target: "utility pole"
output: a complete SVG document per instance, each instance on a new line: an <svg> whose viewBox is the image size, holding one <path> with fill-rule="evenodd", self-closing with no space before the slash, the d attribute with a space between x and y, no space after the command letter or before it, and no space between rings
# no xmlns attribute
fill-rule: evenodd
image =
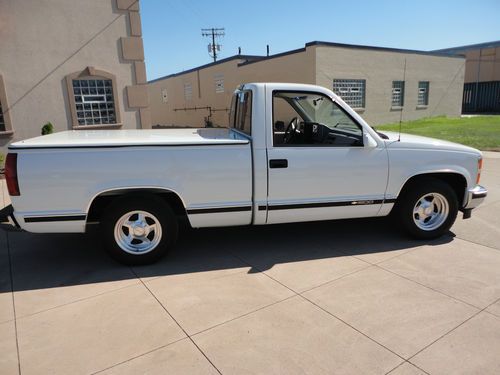
<svg viewBox="0 0 500 375"><path fill-rule="evenodd" d="M207 36L212 38L212 43L208 45L208 52L213 59L215 63L217 59L217 52L220 52L221 48L221 44L216 44L216 43L215 39L220 37L225 36L225 29L223 28L210 28L208 29L201 29L202 33L202 36Z"/></svg>

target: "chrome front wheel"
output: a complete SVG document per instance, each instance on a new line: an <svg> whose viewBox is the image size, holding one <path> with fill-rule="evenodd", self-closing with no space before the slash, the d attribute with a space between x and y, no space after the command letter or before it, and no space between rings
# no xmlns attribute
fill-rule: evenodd
<svg viewBox="0 0 500 375"><path fill-rule="evenodd" d="M416 226L420 229L426 231L432 231L440 227L446 220L449 214L449 207L448 200L440 193L433 192L424 195L419 198L413 209L413 219Z"/></svg>
<svg viewBox="0 0 500 375"><path fill-rule="evenodd" d="M436 238L448 232L456 218L458 210L458 200L454 189L447 183L441 180L430 177L423 177L413 181L410 185L406 186L398 198L395 208L399 220L398 222L412 237L420 239L431 239Z"/></svg>

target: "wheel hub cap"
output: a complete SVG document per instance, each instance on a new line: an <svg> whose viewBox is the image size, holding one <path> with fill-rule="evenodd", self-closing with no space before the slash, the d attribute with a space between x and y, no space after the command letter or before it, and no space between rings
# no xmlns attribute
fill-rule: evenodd
<svg viewBox="0 0 500 375"><path fill-rule="evenodd" d="M449 205L447 199L442 194L436 193L429 193L419 198L414 206L413 215L414 222L419 229L427 231L431 231L440 227L446 220L449 214Z"/></svg>
<svg viewBox="0 0 500 375"><path fill-rule="evenodd" d="M161 240L162 236L162 228L158 219L151 213L144 211L137 210L135 211L131 211L125 214L116 222L114 232L115 241L121 249L128 253L136 255L147 253L155 249Z"/></svg>

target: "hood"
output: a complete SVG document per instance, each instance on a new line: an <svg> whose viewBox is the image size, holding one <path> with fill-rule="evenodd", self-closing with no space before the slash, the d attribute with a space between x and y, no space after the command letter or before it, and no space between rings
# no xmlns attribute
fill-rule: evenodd
<svg viewBox="0 0 500 375"><path fill-rule="evenodd" d="M402 132L400 140L398 143L399 133L395 132L381 131L390 138L385 140L387 147L395 149L399 148L414 149L427 149L451 151L465 152L480 155L482 154L479 150L460 144L438 139L403 133Z"/></svg>

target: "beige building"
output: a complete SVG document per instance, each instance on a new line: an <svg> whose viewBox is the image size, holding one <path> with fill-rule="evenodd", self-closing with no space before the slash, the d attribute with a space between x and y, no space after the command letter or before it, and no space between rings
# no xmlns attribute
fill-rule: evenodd
<svg viewBox="0 0 500 375"><path fill-rule="evenodd" d="M42 126L48 122L52 123L55 131L74 129L131 128L147 128L151 126L144 60L139 4L137 0L91 0L79 1L57 0L0 0L0 152L5 152L6 146L10 142L40 135Z"/></svg>
<svg viewBox="0 0 500 375"><path fill-rule="evenodd" d="M463 102L463 113L500 113L500 41L490 42L443 49L435 52L446 53L452 55L464 55L466 58L465 80Z"/></svg>
<svg viewBox="0 0 500 375"><path fill-rule="evenodd" d="M216 126L227 126L228 113L232 93L239 84L246 82L291 82L317 84L333 90L373 125L399 121L400 117L407 120L440 115L459 116L461 112L462 93L464 80L465 60L462 56L451 56L440 53L320 42L310 42L303 48L271 56L253 56L237 55L183 72L150 81L148 86L152 124L163 126L184 126L203 127L208 119Z"/></svg>

